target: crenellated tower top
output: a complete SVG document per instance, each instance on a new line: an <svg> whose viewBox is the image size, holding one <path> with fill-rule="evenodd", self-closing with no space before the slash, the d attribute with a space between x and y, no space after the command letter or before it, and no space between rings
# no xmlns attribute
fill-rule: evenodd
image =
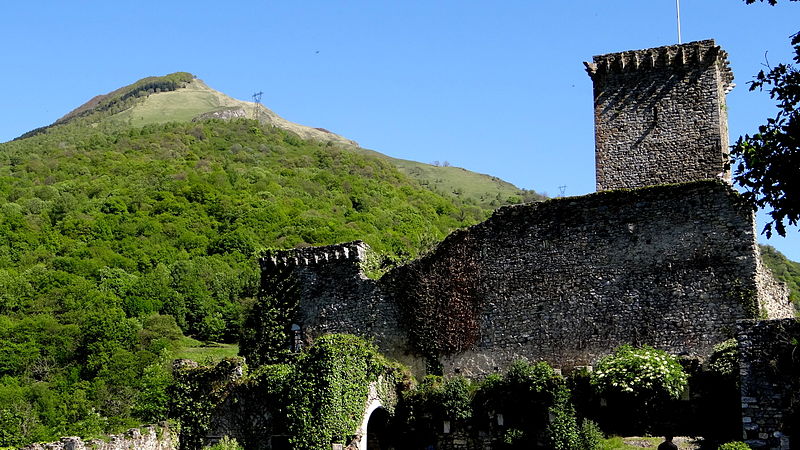
<svg viewBox="0 0 800 450"><path fill-rule="evenodd" d="M597 190L644 187L650 185L674 183L714 178L731 179L726 167L728 140L726 95L733 87L733 75L725 52L710 39L691 43L595 56L592 63L584 63L594 85Z"/></svg>
<svg viewBox="0 0 800 450"><path fill-rule="evenodd" d="M361 240L346 243L323 246L301 248L286 250L266 250L259 259L262 270L266 271L289 268L299 266L310 266L336 262L360 264L365 260L369 246Z"/></svg>

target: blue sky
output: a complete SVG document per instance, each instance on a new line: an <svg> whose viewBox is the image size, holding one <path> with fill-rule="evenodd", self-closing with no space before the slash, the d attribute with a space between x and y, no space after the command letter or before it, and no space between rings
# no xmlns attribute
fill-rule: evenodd
<svg viewBox="0 0 800 450"><path fill-rule="evenodd" d="M0 5L0 87L0 141L6 141L39 126L46 125L91 98L148 76L188 70L214 88L245 101L256 91L264 91L262 103L289 120L316 127L324 127L391 156L427 162L436 160L501 177L521 187L553 195L577 195L594 192L594 147L591 82L581 65L593 55L676 43L675 0L470 1L302 0L256 1L12 1ZM764 4L746 5L740 0L681 0L683 42L713 38L728 52L738 87L728 96L731 141L743 133L749 133L777 111L765 93L748 92L747 81L766 64L790 60L789 36L800 29L800 4L784 1L774 8ZM800 260L800 235L795 228L789 238L767 240L794 260Z"/></svg>

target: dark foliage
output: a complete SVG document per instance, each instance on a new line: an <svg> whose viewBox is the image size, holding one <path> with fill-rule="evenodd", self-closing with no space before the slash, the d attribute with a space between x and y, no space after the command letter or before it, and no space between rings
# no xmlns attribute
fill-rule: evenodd
<svg viewBox="0 0 800 450"><path fill-rule="evenodd" d="M768 118L766 124L759 126L757 134L741 136L732 148L732 164L735 168L734 179L747 190L745 197L756 207L769 208L770 220L765 226L764 231L768 237L775 231L781 236L785 236L787 225L796 226L800 217L800 113L796 110L800 99L800 70L791 64L782 63L764 70L760 71L750 83L750 90L767 90L771 98L776 101L779 110L775 117ZM794 64L800 63L800 33L791 36L791 44L794 48ZM771 5L777 4L777 0L766 0ZM745 0L748 5L756 0Z"/></svg>
<svg viewBox="0 0 800 450"><path fill-rule="evenodd" d="M479 277L476 262L471 256L473 254L468 233L454 233L436 250L437 258L423 258L403 268L402 279L393 279L394 293L401 307L402 320L409 333L410 342L418 353L426 357L432 373L438 373L437 361L439 357L468 349L475 343L479 332L478 316L481 305L481 297L478 292L477 281ZM392 279L396 274L389 274L387 279Z"/></svg>

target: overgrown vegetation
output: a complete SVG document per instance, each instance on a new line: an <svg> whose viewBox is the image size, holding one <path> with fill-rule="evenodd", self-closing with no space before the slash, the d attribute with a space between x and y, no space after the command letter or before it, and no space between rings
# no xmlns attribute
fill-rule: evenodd
<svg viewBox="0 0 800 450"><path fill-rule="evenodd" d="M505 448L530 448L536 442L553 449L565 449L598 448L600 431L588 421L579 427L565 379L556 373L548 364L543 362L532 364L522 361L517 361L511 365L504 375L492 375L481 381L472 382L460 376L444 378L437 376L428 376L415 388L404 393L398 408L398 419L403 427L415 430L413 436L408 436L406 442L412 442L422 447L434 443L444 421L451 422L454 428L468 426L473 429L490 430L502 437Z"/></svg>
<svg viewBox="0 0 800 450"><path fill-rule="evenodd" d="M639 347L623 345L597 363L591 373L575 374L573 382L582 397L592 400L594 404L600 403L600 408L587 404L585 400L578 398L582 410L593 418L597 419L605 431L624 435L661 434L665 432L664 428L676 426L675 419L682 415L677 413L682 405L675 402L687 387L688 377L677 358L662 351L647 346ZM589 387L585 385L588 376Z"/></svg>
<svg viewBox="0 0 800 450"><path fill-rule="evenodd" d="M404 272L387 276L393 278L389 281L393 294L399 301L402 324L407 329L410 342L416 351L427 359L428 371L440 375L442 370L438 366L439 356L452 354L469 349L477 341L479 329L478 318L482 299L478 292L478 265L471 255L471 239L469 233L459 232L450 235L437 249L436 254L418 260L407 266Z"/></svg>
<svg viewBox="0 0 800 450"><path fill-rule="evenodd" d="M636 348L628 345L624 345L616 349L614 353L600 360L592 376L592 383L601 393L609 395L619 395L636 397L645 403L661 400L677 399L686 387L688 379L682 367L676 358L663 351L646 346Z"/></svg>
<svg viewBox="0 0 800 450"><path fill-rule="evenodd" d="M246 419L243 433L248 433L240 443L245 447L255 447L273 434L288 436L288 443L293 449L328 450L331 443L346 444L360 425L371 383L386 385L386 389L378 389L387 396L394 396L396 386L407 375L400 367L388 361L376 351L375 346L353 335L329 335L320 338L311 346L287 364L264 365L250 373L237 374L235 368L239 367L234 359L217 365L182 369L178 373L173 394L173 415L181 422L181 449L199 449L210 430L212 412L225 401L234 398L233 402L246 401L249 405L246 413L254 415L253 407L270 413L273 418L268 430L250 426L251 422ZM384 402L390 403L394 398L384 398Z"/></svg>

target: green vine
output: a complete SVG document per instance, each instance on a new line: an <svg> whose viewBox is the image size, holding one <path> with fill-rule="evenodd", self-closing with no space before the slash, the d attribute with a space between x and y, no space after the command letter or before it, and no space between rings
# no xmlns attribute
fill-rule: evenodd
<svg viewBox="0 0 800 450"><path fill-rule="evenodd" d="M348 437L354 434L361 423L370 382L376 382L387 367L384 359L379 355L374 346L355 336L343 335L329 335L320 338L299 358L295 366L295 377L289 392L288 418L290 441L294 449L329 449L331 443L349 444Z"/></svg>
<svg viewBox="0 0 800 450"><path fill-rule="evenodd" d="M181 423L181 449L200 449L213 421L215 409L231 396L238 396L248 402L248 412L256 408L272 417L269 430L253 430L246 424L239 426L240 434L234 437L246 448L250 448L270 437L262 433L288 436L289 445L298 450L329 450L332 443L349 444L361 424L371 384L375 384L383 405L391 412L398 384L407 382L408 376L401 367L388 361L378 353L374 345L354 336L335 334L321 337L288 364L263 365L250 373L234 379L231 361L226 360L214 367L196 367L177 370L174 393L173 414Z"/></svg>
<svg viewBox="0 0 800 450"><path fill-rule="evenodd" d="M279 267L262 271L261 285L257 301L246 317L239 339L239 355L245 358L250 366L257 367L266 364L285 362L289 356L292 334L290 328L292 320L298 301L298 289L297 280L291 267Z"/></svg>
<svg viewBox="0 0 800 450"><path fill-rule="evenodd" d="M428 360L429 372L438 373L438 358L443 355L453 354L471 348L476 342L479 332L479 314L482 304L478 289L478 266L470 235L464 231L451 234L433 254L402 267L385 277L400 306L401 319L409 334L409 340L414 349Z"/></svg>
<svg viewBox="0 0 800 450"><path fill-rule="evenodd" d="M244 369L243 364L240 358L225 358L218 365L210 367L202 366L192 366L176 367L174 371L174 383L171 390L170 416L178 421L180 425L180 449L201 449L210 430L211 419L215 407L224 401L230 391L230 384L238 377L239 371Z"/></svg>

